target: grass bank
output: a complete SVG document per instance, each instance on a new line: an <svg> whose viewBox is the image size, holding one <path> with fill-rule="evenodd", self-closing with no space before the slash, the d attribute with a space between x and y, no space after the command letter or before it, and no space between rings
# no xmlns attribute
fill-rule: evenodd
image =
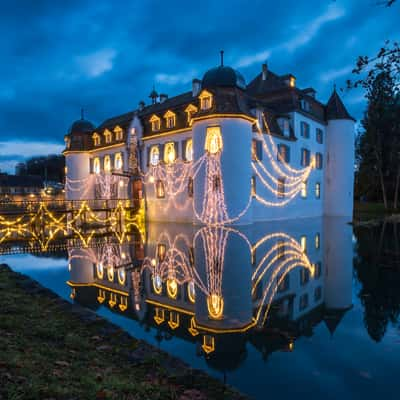
<svg viewBox="0 0 400 400"><path fill-rule="evenodd" d="M384 207L383 203L361 202L354 202L354 211L353 220L354 224L362 224L369 221L374 222L381 222L385 219L392 220L396 220L400 219L400 210L388 209L387 211Z"/></svg>
<svg viewBox="0 0 400 400"><path fill-rule="evenodd" d="M0 400L33 399L47 400L54 399L172 399L187 400L220 399L245 399L243 396L202 372L191 369L181 361L166 354L139 340L133 338L123 331L90 311L69 303L25 276L14 272L4 265L0 265L0 295L2 300L0 307Z"/></svg>

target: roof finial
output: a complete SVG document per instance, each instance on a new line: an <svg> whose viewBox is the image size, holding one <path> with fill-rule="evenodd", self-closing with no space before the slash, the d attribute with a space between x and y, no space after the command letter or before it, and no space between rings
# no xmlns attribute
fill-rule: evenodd
<svg viewBox="0 0 400 400"><path fill-rule="evenodd" d="M336 92L336 83L334 83L334 92Z"/></svg>
<svg viewBox="0 0 400 400"><path fill-rule="evenodd" d="M221 66L222 68L224 64L223 63L224 50L221 50L220 53L221 62Z"/></svg>
<svg viewBox="0 0 400 400"><path fill-rule="evenodd" d="M81 108L81 120L84 120L84 108Z"/></svg>

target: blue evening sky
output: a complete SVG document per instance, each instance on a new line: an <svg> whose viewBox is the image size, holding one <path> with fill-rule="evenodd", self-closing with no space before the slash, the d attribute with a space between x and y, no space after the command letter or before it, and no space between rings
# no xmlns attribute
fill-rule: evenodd
<svg viewBox="0 0 400 400"><path fill-rule="evenodd" d="M80 108L84 107L86 117L96 124L107 118L136 108L140 100L147 101L154 82L157 90L170 96L190 90L192 78L200 78L207 69L219 63L219 49L225 49L225 63L239 69L248 81L260 72L262 63L267 61L270 69L279 74L291 73L296 75L298 87L314 87L320 100L327 101L334 83L343 88L358 55L374 55L387 39L400 40L400 1L390 8L378 5L379 0L335 0L227 1L203 0L199 2L135 0L128 1L82 0L55 1L51 0L3 0L1 4L0 23L0 44L1 52L0 77L0 170L13 172L15 163L29 156L60 152L63 147L63 138L71 123L80 116ZM359 119L365 107L362 92L343 92L342 97L352 115Z"/></svg>

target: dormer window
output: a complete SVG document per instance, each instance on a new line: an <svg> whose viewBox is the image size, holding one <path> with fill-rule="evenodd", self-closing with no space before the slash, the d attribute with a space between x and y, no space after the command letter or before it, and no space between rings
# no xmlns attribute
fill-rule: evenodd
<svg viewBox="0 0 400 400"><path fill-rule="evenodd" d="M105 142L106 144L110 144L112 141L112 133L107 129L106 128L104 132Z"/></svg>
<svg viewBox="0 0 400 400"><path fill-rule="evenodd" d="M116 140L119 141L123 139L123 132L122 128L117 125L114 129L115 137Z"/></svg>
<svg viewBox="0 0 400 400"><path fill-rule="evenodd" d="M70 147L70 138L67 136L65 136L64 139L66 148L69 149Z"/></svg>
<svg viewBox="0 0 400 400"><path fill-rule="evenodd" d="M203 90L199 96L200 102L200 106L201 110L207 110L211 108L212 107L212 103L213 97L211 93L205 90Z"/></svg>
<svg viewBox="0 0 400 400"><path fill-rule="evenodd" d="M192 122L192 115L198 111L198 108L195 106L191 104L190 104L186 107L185 111L187 114L187 121L190 126Z"/></svg>
<svg viewBox="0 0 400 400"><path fill-rule="evenodd" d="M94 133L92 136L93 141L94 145L95 146L99 146L101 143L101 139L99 134L98 133Z"/></svg>
<svg viewBox="0 0 400 400"><path fill-rule="evenodd" d="M166 121L166 126L169 130L170 129L175 127L176 119L176 114L169 110L164 114L164 117Z"/></svg>
<svg viewBox="0 0 400 400"><path fill-rule="evenodd" d="M305 99L301 99L300 102L301 109L308 112L312 109L311 108L310 103L306 100Z"/></svg>
<svg viewBox="0 0 400 400"><path fill-rule="evenodd" d="M152 132L156 132L160 130L160 118L158 116L154 115L150 118L149 123L150 121L151 125Z"/></svg>

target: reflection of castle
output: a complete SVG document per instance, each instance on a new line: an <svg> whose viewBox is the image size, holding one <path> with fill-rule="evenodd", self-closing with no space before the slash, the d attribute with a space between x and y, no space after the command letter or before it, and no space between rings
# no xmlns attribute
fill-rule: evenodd
<svg viewBox="0 0 400 400"><path fill-rule="evenodd" d="M293 349L295 338L308 332L323 319L332 334L344 313L351 304L352 260L351 227L336 219L309 219L304 230L304 224L294 220L283 223L257 224L240 231L229 228L207 227L197 230L189 226L150 224L146 243L126 244L121 245L109 243L97 249L70 249L71 294L77 301L96 307L104 305L161 331L199 344L211 357L210 362L218 366L227 358L239 362L244 355L245 344L247 340L265 355L276 349ZM229 357L220 356L228 353Z"/></svg>
<svg viewBox="0 0 400 400"><path fill-rule="evenodd" d="M354 123L335 90L326 105L317 100L313 88L301 89L296 86L296 78L291 75L278 76L263 65L261 72L247 85L239 72L223 64L221 59L221 65L206 72L202 80L193 80L193 90L171 98L152 91L150 105L140 104L137 110L106 120L97 127L83 119L74 122L66 138L66 199L73 200L123 198L146 199L148 218L153 221L170 221L214 223L229 222L249 223L255 221L287 218L331 216L352 217L354 148Z"/></svg>

